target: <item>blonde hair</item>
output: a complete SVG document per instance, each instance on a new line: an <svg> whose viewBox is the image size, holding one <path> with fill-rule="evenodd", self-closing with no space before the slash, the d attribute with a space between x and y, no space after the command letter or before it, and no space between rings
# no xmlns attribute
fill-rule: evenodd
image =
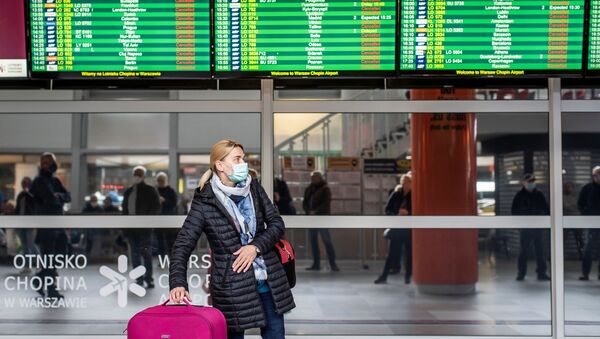
<svg viewBox="0 0 600 339"><path fill-rule="evenodd" d="M225 139L219 141L212 146L210 154L210 167L201 177L199 181L199 187L201 191L210 179L213 173L216 172L215 163L219 160L223 160L226 156L230 154L232 150L238 147L244 150L243 145L233 140Z"/></svg>
<svg viewBox="0 0 600 339"><path fill-rule="evenodd" d="M400 183L401 185L404 184L405 181L408 180L412 182L412 172L410 171L401 176Z"/></svg>
<svg viewBox="0 0 600 339"><path fill-rule="evenodd" d="M410 171L405 174L402 175L400 179L400 183L395 187L395 191L397 192L401 190L403 186L403 185L407 180L412 182L412 172Z"/></svg>

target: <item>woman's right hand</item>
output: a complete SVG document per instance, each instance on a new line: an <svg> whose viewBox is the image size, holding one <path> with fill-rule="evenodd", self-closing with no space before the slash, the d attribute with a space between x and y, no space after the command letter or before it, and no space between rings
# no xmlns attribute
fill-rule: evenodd
<svg viewBox="0 0 600 339"><path fill-rule="evenodd" d="M191 298L188 292L184 287L175 287L177 288L173 288L170 292L170 302L178 304L182 302L184 297L190 302L192 302Z"/></svg>

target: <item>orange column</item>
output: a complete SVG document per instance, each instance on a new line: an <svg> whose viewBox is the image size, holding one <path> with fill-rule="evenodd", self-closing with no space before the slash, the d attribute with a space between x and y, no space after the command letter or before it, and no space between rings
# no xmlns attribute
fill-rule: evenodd
<svg viewBox="0 0 600 339"><path fill-rule="evenodd" d="M471 113L412 114L411 126L413 186L412 191L413 200L412 207L414 216L460 216L477 214L476 191L476 115ZM413 234L413 278L419 292L435 294L463 294L474 293L478 275L478 231L471 229L414 229ZM411 91L411 100L442 100L473 99L475 94L473 89L420 89Z"/></svg>

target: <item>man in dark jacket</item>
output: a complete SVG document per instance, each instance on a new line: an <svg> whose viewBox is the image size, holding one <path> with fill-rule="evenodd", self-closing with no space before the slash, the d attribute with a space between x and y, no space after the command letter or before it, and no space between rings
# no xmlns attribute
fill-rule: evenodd
<svg viewBox="0 0 600 339"><path fill-rule="evenodd" d="M70 193L68 192L59 179L54 176L58 168L57 160L54 154L50 153L44 153L40 159L40 169L39 174L34 180L30 191L33 196L34 207L33 210L35 215L63 215L63 205L71 201ZM42 256L48 256L65 252L65 248L61 248L64 243L60 240L64 240L66 236L64 229L41 228L38 231L36 238ZM38 292L42 297L55 298L64 298L56 289L56 278L58 274L55 268L42 268L36 275L44 282L48 276L52 283L48 285L46 290L39 289Z"/></svg>
<svg viewBox="0 0 600 339"><path fill-rule="evenodd" d="M156 215L160 214L160 204L159 195L155 187L145 184L146 169L142 166L138 166L133 169L134 184L125 191L123 201L123 215ZM153 277L152 252L151 247L152 229L132 229L126 229L123 233L129 240L130 253L132 264L134 268L140 265L143 258L146 271L144 277L137 278L137 283L142 286L145 280L147 288L154 288Z"/></svg>
<svg viewBox="0 0 600 339"><path fill-rule="evenodd" d="M330 215L331 192L325 180L320 172L313 172L311 176L311 184L306 188L304 196L303 205L304 210L307 215ZM319 228L317 229L309 229L309 235L313 257L313 265L305 269L312 271L316 271L320 270L320 253L318 245L318 236L320 232L325 247L332 271L340 271L335 261L335 251L330 237L329 229L325 228Z"/></svg>
<svg viewBox="0 0 600 339"><path fill-rule="evenodd" d="M293 204L293 200L289 191L288 184L283 180L275 177L274 182L274 201L281 215L296 215L296 210Z"/></svg>
<svg viewBox="0 0 600 339"><path fill-rule="evenodd" d="M393 268L397 267L400 272L400 263L403 246L405 253L405 284L410 283L412 272L412 229L389 229L386 236L390 241L388 253L382 274L378 278L374 284L379 284L386 283L388 275ZM412 174L410 172L402 176L401 183L389 197L385 210L386 215L403 216L407 216L412 214L412 200L411 196L412 180Z"/></svg>
<svg viewBox="0 0 600 339"><path fill-rule="evenodd" d="M176 191L172 187L168 185L168 178L165 172L161 172L157 174L157 189L160 197L161 209L161 215L177 215L177 203L178 199ZM160 228L155 230L156 237L158 244L158 253L163 254L161 255L169 254L178 232L178 229L174 228Z"/></svg>
<svg viewBox="0 0 600 339"><path fill-rule="evenodd" d="M16 215L34 215L34 198L30 190L32 185L32 181L30 177L24 177L21 182L21 186L22 190L18 195L16 201Z"/></svg>
<svg viewBox="0 0 600 339"><path fill-rule="evenodd" d="M600 166L596 166L592 171L592 182L587 184L581 189L577 203L581 215L600 215ZM584 281L588 281L591 270L594 248L594 244L596 244L600 235L600 229L588 229L587 234L582 263L582 276L578 279ZM599 260L598 273L598 279L600 279L600 262Z"/></svg>
<svg viewBox="0 0 600 339"><path fill-rule="evenodd" d="M523 176L522 183L523 187L516 195L513 200L512 207L512 215L549 215L549 206L543 193L536 189L536 179L533 175L528 173ZM537 279L541 281L547 281L551 279L546 273L546 261L543 249L543 230L535 229L524 229L520 231L520 252L518 262L518 274L516 279L520 281L524 280L527 270L527 262L530 243L533 242L535 251L537 266Z"/></svg>
<svg viewBox="0 0 600 339"><path fill-rule="evenodd" d="M34 215L34 198L30 190L33 181L28 177L24 177L21 182L22 191L17 195L15 214L18 215ZM22 254L26 255L29 254L37 254L38 252L35 246L33 237L34 229L30 228L20 228L17 232L22 245ZM21 272L25 274L30 274L30 269L25 267Z"/></svg>

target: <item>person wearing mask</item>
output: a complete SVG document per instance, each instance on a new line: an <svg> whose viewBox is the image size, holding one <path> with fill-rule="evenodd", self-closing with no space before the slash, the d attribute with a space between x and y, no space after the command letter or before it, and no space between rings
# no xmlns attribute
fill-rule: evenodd
<svg viewBox="0 0 600 339"><path fill-rule="evenodd" d="M522 177L522 188L514 197L511 210L513 215L549 215L549 206L542 192L537 189L535 175L528 173ZM527 265L529 248L532 241L534 246L537 266L536 270L537 274L537 279L541 281L547 281L551 279L546 273L547 269L543 246L543 230L537 229L522 229L520 232L520 251L518 261L518 270L517 281L523 281L527 272Z"/></svg>
<svg viewBox="0 0 600 339"><path fill-rule="evenodd" d="M580 192L577 204L581 215L593 216L594 215L600 215L600 166L595 166L592 171L592 182L585 185ZM594 248L594 245L600 236L600 229L587 229L586 240L584 247L582 265L582 276L578 279L584 281L589 280L589 275L591 271ZM599 260L598 271L598 279L600 279L600 262Z"/></svg>
<svg viewBox="0 0 600 339"><path fill-rule="evenodd" d="M293 204L293 200L289 191L288 185L283 179L275 178L274 181L274 201L281 215L296 215L296 210Z"/></svg>
<svg viewBox="0 0 600 339"><path fill-rule="evenodd" d="M260 328L262 338L277 339L285 338L284 314L296 307L284 269L274 249L275 245L285 234L285 225L277 210L260 184L248 175L248 166L244 159L244 146L232 140L221 140L212 146L210 154L210 169L201 177L199 185L195 192L191 207L173 247L169 270L170 300L176 304L185 299L190 300L187 278L188 261L202 233L206 234L211 252L211 276L209 288L213 306L222 312L226 318L228 339L244 338L245 329Z"/></svg>
<svg viewBox="0 0 600 339"><path fill-rule="evenodd" d="M160 214L161 208L159 194L155 188L145 183L146 169L142 166L136 166L133 170L133 176L134 182L132 186L125 191L123 199L123 215L156 215ZM152 234L152 229L141 229L131 228L123 230L123 233L129 242L130 256L133 267L141 266L142 258L146 271L143 277L137 278L137 284L143 286L144 280L147 288L154 288L153 271L151 242Z"/></svg>
<svg viewBox="0 0 600 339"><path fill-rule="evenodd" d="M101 206L99 206L98 200L97 196L93 195L91 195L88 202L87 201L82 211L83 214L99 214L103 212L103 210Z"/></svg>
<svg viewBox="0 0 600 339"><path fill-rule="evenodd" d="M304 194L303 207L306 215L330 215L331 192L321 173L316 171L311 174L311 183L306 189ZM335 251L328 228L319 228L317 229L309 229L309 236L313 258L313 265L305 269L311 271L320 271L320 252L318 244L318 236L320 233L325 247L332 271L337 272L339 269L335 260Z"/></svg>
<svg viewBox="0 0 600 339"><path fill-rule="evenodd" d="M161 172L156 175L157 183L157 189L160 197L161 209L161 215L177 215L177 205L178 199L176 191L172 187L168 185L168 178L165 172ZM166 228L160 228L155 230L156 237L158 244L158 250L161 255L169 254L178 232L178 229Z"/></svg>
<svg viewBox="0 0 600 339"><path fill-rule="evenodd" d="M157 189L159 194L159 198L161 206L161 215L174 215L178 214L176 209L178 199L176 191L172 187L168 185L168 178L165 172L159 172L156 177L157 183Z"/></svg>
<svg viewBox="0 0 600 339"><path fill-rule="evenodd" d="M38 176L32 181L30 192L33 196L34 208L34 215L63 215L64 204L71 202L71 196L62 183L55 175L58 168L56 157L53 153L44 153L40 159L40 167ZM39 228L35 239L39 246L40 254L45 257L64 252L64 248L61 250L61 240L67 237L64 229L44 228ZM65 298L57 291L56 284L56 278L58 274L55 268L51 268L43 267L36 275L43 281L51 281L51 284L44 284L45 289L36 290L42 297L53 298Z"/></svg>
<svg viewBox="0 0 600 339"><path fill-rule="evenodd" d="M16 201L16 206L15 215L34 215L34 198L30 190L32 183L31 177L24 177L21 182L21 191L18 195ZM38 254L38 251L34 243L34 229L28 228L19 228L17 231L18 236L21 243L22 251L22 255L33 254ZM23 274L30 274L30 269L26 267L20 272Z"/></svg>
<svg viewBox="0 0 600 339"><path fill-rule="evenodd" d="M405 283L409 284L411 279L412 271L412 229L389 229L387 236L390 240L390 244L388 253L382 274L375 280L375 284L383 284L387 282L387 278L396 262L401 260L403 247L405 251ZM411 190L412 182L412 176L410 172L401 177L400 183L389 197L386 207L386 215L392 215L407 216L412 214Z"/></svg>

